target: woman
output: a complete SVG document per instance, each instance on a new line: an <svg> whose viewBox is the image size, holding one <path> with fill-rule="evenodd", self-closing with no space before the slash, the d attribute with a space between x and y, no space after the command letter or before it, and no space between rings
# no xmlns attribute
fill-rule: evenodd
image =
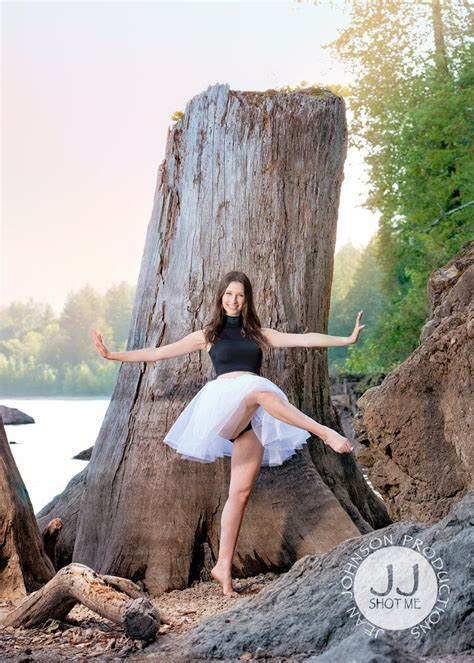
<svg viewBox="0 0 474 663"><path fill-rule="evenodd" d="M92 330L96 346L102 356L110 360L144 362L170 358L196 351L208 351L218 377L209 382L194 396L165 436L164 441L186 459L201 462L210 462L225 455L231 456L231 472L229 496L222 513L220 548L217 563L211 571L212 577L221 584L225 595L239 596L232 588L231 566L243 515L259 470L262 465L280 465L306 443L312 432L337 453L349 453L353 450L350 441L333 430L317 422L290 404L286 395L277 385L259 374L264 349L270 347L325 347L346 345L357 342L360 331L365 325L359 325L363 311L359 311L353 333L348 337L331 336L317 333L284 333L261 326L254 305L251 282L243 272L231 271L222 278L217 289L213 315L203 330L193 332L176 342L160 347L114 353L107 349L100 334Z"/></svg>

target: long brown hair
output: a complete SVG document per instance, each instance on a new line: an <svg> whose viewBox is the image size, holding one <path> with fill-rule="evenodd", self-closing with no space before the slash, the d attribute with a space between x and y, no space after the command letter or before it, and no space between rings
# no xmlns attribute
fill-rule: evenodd
<svg viewBox="0 0 474 663"><path fill-rule="evenodd" d="M225 320L225 310L222 304L222 298L228 286L232 282L240 282L244 287L244 301L241 312L242 318L242 335L252 340L262 349L271 347L261 331L261 324L254 305L252 286L250 281L246 274L240 271L230 271L223 276L218 284L215 296L214 305L214 309L210 321L204 326L204 335L207 343L215 344L218 339L221 330Z"/></svg>

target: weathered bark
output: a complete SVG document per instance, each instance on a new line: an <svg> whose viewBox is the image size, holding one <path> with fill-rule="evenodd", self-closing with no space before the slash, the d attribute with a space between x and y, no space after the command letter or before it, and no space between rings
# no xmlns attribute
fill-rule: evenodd
<svg viewBox="0 0 474 663"><path fill-rule="evenodd" d="M123 592L132 598L139 598L144 597L144 593L140 587L128 579L115 576L101 575L101 579L108 585L121 592Z"/></svg>
<svg viewBox="0 0 474 663"><path fill-rule="evenodd" d="M231 91L227 85L216 85L189 101L183 118L169 131L166 157L159 170L153 211L147 233L127 349L166 345L203 326L209 315L217 279L230 269L244 270L252 281L261 324L287 332L327 331L337 212L347 140L344 100L328 92L262 93ZM228 459L202 464L184 460L161 441L180 411L211 375L211 363L205 352L149 364L124 363L89 464L73 559L105 572L140 580L151 594L184 587L201 574L205 549L217 556L221 513L227 494L230 466ZM389 522L382 504L367 485L353 458L334 453L316 439L280 468L262 468L243 522L236 552L234 574L243 575L269 570L285 570L303 554L324 552L341 541ZM336 413L330 401L326 351L317 348L268 351L261 373L281 386L291 402L316 419L340 429Z"/></svg>
<svg viewBox="0 0 474 663"><path fill-rule="evenodd" d="M359 441L367 447L357 455L368 466L370 481L383 496L393 519L415 519L430 522L440 518L473 487L474 467L472 400L473 389L474 325L474 304L472 298L474 287L474 242L468 242L443 268L432 271L427 288L432 311L421 333L420 346L378 386L367 391L358 401L360 412L354 422Z"/></svg>
<svg viewBox="0 0 474 663"><path fill-rule="evenodd" d="M79 564L72 564L63 568L42 588L26 597L21 603L0 619L4 626L18 626L31 627L36 626L49 619L63 620L74 606L79 602L98 614L122 626L127 636L147 641L155 638L161 620L156 609L148 599L142 595L139 588L125 579L101 577L91 569ZM119 591L114 587L121 587Z"/></svg>
<svg viewBox="0 0 474 663"><path fill-rule="evenodd" d="M36 514L36 519L41 533L44 539L48 527L51 521L56 518L60 519L63 525L58 537L55 547L55 569L57 570L71 563L76 535L79 509L84 490L89 464L70 480L62 493L56 496Z"/></svg>
<svg viewBox="0 0 474 663"><path fill-rule="evenodd" d="M431 0L432 10L432 18L434 35L435 51L435 57L438 69L444 74L449 74L448 61L444 37L444 29L441 8L440 0Z"/></svg>
<svg viewBox="0 0 474 663"><path fill-rule="evenodd" d="M3 424L0 418L0 599L7 599L13 602L22 598L26 593L37 590L54 575L54 567L44 549L29 496L13 457Z"/></svg>
<svg viewBox="0 0 474 663"><path fill-rule="evenodd" d="M3 425L0 418L0 604L0 623L5 626L35 626L49 619L63 619L76 603L80 602L99 614L123 626L126 634L134 639L151 640L156 635L160 619L158 613L139 587L126 578L111 576L100 576L90 568L79 564L72 564L54 574L55 549L58 536L62 528L62 521L55 517L44 530L42 541L29 497L11 452Z"/></svg>
<svg viewBox="0 0 474 663"><path fill-rule="evenodd" d="M58 539L64 524L60 518L54 517L48 524L42 535L44 550L56 569L56 548Z"/></svg>

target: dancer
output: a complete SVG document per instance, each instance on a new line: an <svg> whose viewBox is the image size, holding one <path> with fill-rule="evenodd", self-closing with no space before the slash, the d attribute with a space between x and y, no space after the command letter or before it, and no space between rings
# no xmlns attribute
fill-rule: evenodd
<svg viewBox="0 0 474 663"><path fill-rule="evenodd" d="M260 375L263 350L270 347L332 347L356 343L363 326L359 323L364 311L359 311L352 334L348 338L317 333L284 333L268 328L262 328L254 304L252 287L249 278L242 271L230 271L222 278L217 287L213 313L203 330L196 331L173 343L159 347L113 353L107 349L100 334L92 330L95 345L102 356L110 360L140 362L167 359L196 351L207 351L215 368L216 378L207 382L183 410L164 438L164 442L174 449L185 459L198 462L211 462L224 456L231 456L231 471L229 495L222 513L220 545L218 559L211 572L212 577L221 584L224 595L239 596L233 589L231 574L232 561L244 513L260 467L281 465L306 443L312 433L338 453L350 453L353 449L349 440L330 428L314 420L289 403L288 397L275 383Z"/></svg>

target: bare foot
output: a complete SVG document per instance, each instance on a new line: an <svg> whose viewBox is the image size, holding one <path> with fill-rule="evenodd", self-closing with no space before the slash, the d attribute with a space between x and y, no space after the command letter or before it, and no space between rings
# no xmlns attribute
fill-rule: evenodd
<svg viewBox="0 0 474 663"><path fill-rule="evenodd" d="M353 451L353 448L349 440L338 433L329 427L325 427L327 431L320 436L324 443L329 446L338 453L349 453Z"/></svg>
<svg viewBox="0 0 474 663"><path fill-rule="evenodd" d="M230 574L226 574L216 565L210 572L210 573L214 580L215 580L221 584L223 588L223 594L227 596L236 597L240 595L237 592L233 590L232 581Z"/></svg>

